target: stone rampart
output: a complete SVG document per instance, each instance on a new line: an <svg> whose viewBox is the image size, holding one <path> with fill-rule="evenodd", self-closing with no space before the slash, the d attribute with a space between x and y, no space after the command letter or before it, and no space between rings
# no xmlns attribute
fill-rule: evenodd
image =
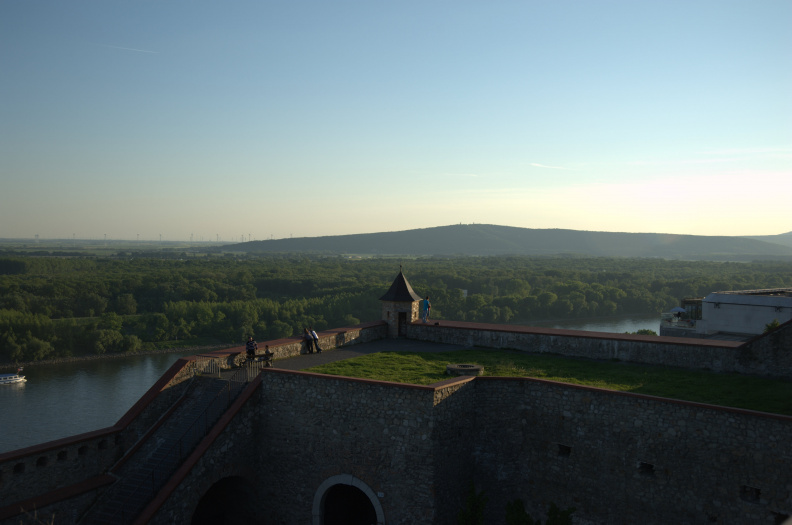
<svg viewBox="0 0 792 525"><path fill-rule="evenodd" d="M347 477L368 488L388 524L453 524L464 505L468 484L473 481L488 497L485 523L503 523L507 502L521 498L534 518L545 517L550 501L563 508L576 507L576 519L598 524L734 523L753 524L779 522L792 513L790 497L792 453L787 437L792 431L792 418L526 378L459 377L425 387L265 368L259 388L219 438L207 449L152 523L189 523L199 504L198 498L229 478L242 478L259 502L266 502L267 519L282 524L316 523L324 486Z"/></svg>
<svg viewBox="0 0 792 525"><path fill-rule="evenodd" d="M473 467L470 460L472 448L468 433L471 421L473 403L471 378L455 379L433 386L419 386L280 370L276 368L263 370L260 387L223 432L206 450L172 495L152 519L152 523L189 523L200 503L197 498L233 478L245 479L243 485L253 487L257 502L267 502L258 512L265 511L268 522L287 524L317 523L314 512L330 480L351 479L368 488L388 523L455 523Z"/></svg>
<svg viewBox="0 0 792 525"><path fill-rule="evenodd" d="M474 347L514 349L534 353L549 353L564 356L668 366L785 378L792 378L792 323L788 323L775 332L747 343L681 338L550 329L545 328L443 321L428 324L414 323L407 327L408 338Z"/></svg>
<svg viewBox="0 0 792 525"><path fill-rule="evenodd" d="M477 484L489 493L488 523L502 522L506 503L519 497L531 505L529 512L535 517L543 516L550 501L563 508L576 507L578 517L606 524L636 523L649 524L684 523L778 523L792 513L790 497L792 452L788 437L792 431L792 418L786 417L532 379L476 377L476 421L473 434Z"/></svg>
<svg viewBox="0 0 792 525"><path fill-rule="evenodd" d="M268 368L247 388L149 506L141 519L155 523L188 524L196 513L218 508L217 502L244 487L258 507L239 502L239 508L282 525L319 523L325 497L333 485L340 483L362 488L384 523L452 525L464 504L469 481L487 492L486 523L503 523L506 503L520 497L535 518L544 518L549 503L578 508L574 516L589 524L645 523L780 523L792 513L792 445L792 418L527 378L464 377L422 386L332 376ZM412 337L462 345L516 349L572 356L719 369L704 362L718 358L720 369L756 367L738 353L749 351L758 356L783 354L789 343L789 327L742 345L662 338L441 322L437 325L408 325ZM239 361L241 352L233 350L185 360L170 372L115 427L0 456L0 492L4 503L24 493L40 493L35 482L49 483L49 496L64 489L60 475L70 483L59 503L50 497L44 511L67 510L73 514L109 481L102 474L125 449L123 433L153 416L159 394L170 388L181 388L201 360L215 360L218 368ZM321 333L323 350L385 337L387 324L380 322ZM302 351L299 339L268 342L277 356ZM85 446L83 461L72 457L72 447ZM51 464L64 449L63 467ZM73 481L65 466L80 472ZM661 352L674 354L661 361Z"/></svg>
<svg viewBox="0 0 792 525"><path fill-rule="evenodd" d="M433 388L419 386L274 370L266 371L260 395L258 424L260 469L257 484L261 489L260 497L266 501L277 501L269 516L273 523L301 525L313 522L312 509L317 490L327 479L340 475L350 475L362 481L374 492L390 523L430 523L435 512L432 495L436 488L433 453Z"/></svg>
<svg viewBox="0 0 792 525"><path fill-rule="evenodd" d="M94 478L109 482L106 478L100 478L118 462L133 451L136 445L157 422L168 409L176 403L197 371L227 369L245 360L244 347L214 351L179 359L116 424L110 427L9 452L0 454L0 522L19 513L19 508L37 508L43 516L57 509L48 502L81 496L87 490L97 490L96 483L85 482ZM324 350L381 339L387 335L387 324L379 321L320 332L320 347ZM275 353L276 359L300 354L305 349L300 337L266 342ZM259 354L264 353L264 345L260 344Z"/></svg>

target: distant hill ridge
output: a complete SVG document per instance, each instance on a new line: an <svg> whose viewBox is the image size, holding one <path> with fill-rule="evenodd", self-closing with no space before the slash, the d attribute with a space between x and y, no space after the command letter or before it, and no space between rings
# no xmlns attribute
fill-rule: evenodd
<svg viewBox="0 0 792 525"><path fill-rule="evenodd" d="M224 251L235 251L256 254L279 253L309 253L383 255L437 255L442 256L465 255L565 255L635 257L652 257L672 259L726 260L781 259L792 258L792 232L776 236L746 237L680 235L672 234L601 232L560 229L535 229L483 224L461 224L391 232L283 239L247 242L223 247Z"/></svg>

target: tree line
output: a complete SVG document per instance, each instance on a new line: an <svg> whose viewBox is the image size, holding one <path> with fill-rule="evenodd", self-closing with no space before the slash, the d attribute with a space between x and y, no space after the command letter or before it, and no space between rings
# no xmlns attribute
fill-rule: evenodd
<svg viewBox="0 0 792 525"><path fill-rule="evenodd" d="M714 291L792 286L792 266L782 262L729 263L671 261L655 259L501 256L489 257L427 258L404 260L382 258L358 259L297 255L256 257L212 256L180 259L150 255L146 257L38 257L12 256L0 258L0 362L17 362L90 354L133 352L179 341L242 343L250 334L261 340L289 337L312 325L317 331L381 318L380 298L387 290L403 262L405 275L419 296L431 296L433 318L494 323L529 324L539 320L659 313L679 304L681 298L702 296Z"/></svg>

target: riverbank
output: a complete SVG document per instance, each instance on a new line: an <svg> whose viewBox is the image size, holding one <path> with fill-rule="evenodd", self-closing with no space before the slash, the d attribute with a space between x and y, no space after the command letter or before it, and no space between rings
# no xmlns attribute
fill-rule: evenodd
<svg viewBox="0 0 792 525"><path fill-rule="evenodd" d="M241 345L220 344L216 345L206 345L190 347L181 347L161 349L132 353L108 354L102 354L83 356L75 356L28 362L0 364L0 371L5 370L15 370L20 367L29 367L43 365L53 365L67 363L121 358L125 358L133 356L140 356L178 353L189 354L197 354L205 352L241 346Z"/></svg>

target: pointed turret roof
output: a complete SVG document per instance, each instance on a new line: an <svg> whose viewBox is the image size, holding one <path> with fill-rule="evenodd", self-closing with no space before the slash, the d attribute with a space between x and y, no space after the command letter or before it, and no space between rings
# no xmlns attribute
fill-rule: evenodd
<svg viewBox="0 0 792 525"><path fill-rule="evenodd" d="M422 298L416 294L402 272L400 266L400 271L387 292L379 299L382 301L407 302L418 301Z"/></svg>

